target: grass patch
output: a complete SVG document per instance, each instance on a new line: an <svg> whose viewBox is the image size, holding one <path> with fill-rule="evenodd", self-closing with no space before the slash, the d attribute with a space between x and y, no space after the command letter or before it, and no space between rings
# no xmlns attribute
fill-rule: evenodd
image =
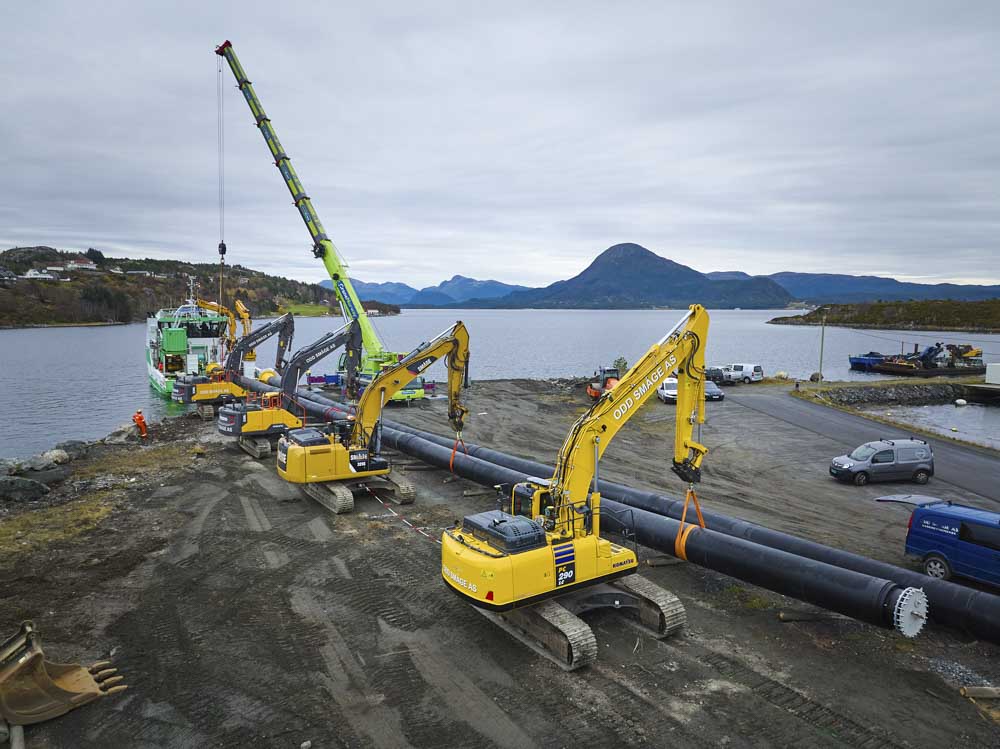
<svg viewBox="0 0 1000 749"><path fill-rule="evenodd" d="M190 447L182 444L167 444L153 447L138 447L125 450L115 450L79 466L73 473L73 479L92 479L107 475L130 476L144 475L156 470L171 470L185 467L190 461Z"/></svg>
<svg viewBox="0 0 1000 749"><path fill-rule="evenodd" d="M0 522L0 559L30 551L73 538L97 527L114 509L114 499L111 490L95 491L80 500L63 505L24 513Z"/></svg>
<svg viewBox="0 0 1000 749"><path fill-rule="evenodd" d="M765 597L751 592L739 585L733 584L726 587L723 591L724 595L738 605L744 608L758 611L767 610L773 608L771 601Z"/></svg>
<svg viewBox="0 0 1000 749"><path fill-rule="evenodd" d="M285 306L280 306L278 310L279 314L284 314L289 312L297 316L324 316L332 314L329 306L324 304L310 304L304 303L302 304L292 304Z"/></svg>

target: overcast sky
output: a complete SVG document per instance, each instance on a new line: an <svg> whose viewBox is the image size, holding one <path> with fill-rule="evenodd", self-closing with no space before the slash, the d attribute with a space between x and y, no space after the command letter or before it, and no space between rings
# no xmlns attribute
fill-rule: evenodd
<svg viewBox="0 0 1000 749"><path fill-rule="evenodd" d="M329 233L359 279L429 285L455 274L540 286L576 274L609 245L629 240L701 271L740 270L756 274L788 270L890 275L912 281L1000 282L1000 2L759 3L496 3L363 3L37 2L4 4L0 15L0 247L34 245L215 262L218 239L215 45L230 39ZM227 68L224 72L228 260L299 279L319 281L326 271L311 255L308 235Z"/></svg>

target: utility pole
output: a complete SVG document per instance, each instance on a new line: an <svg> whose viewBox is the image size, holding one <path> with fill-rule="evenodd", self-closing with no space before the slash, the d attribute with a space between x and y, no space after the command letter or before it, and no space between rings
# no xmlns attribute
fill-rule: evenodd
<svg viewBox="0 0 1000 749"><path fill-rule="evenodd" d="M823 382L823 361L824 349L825 335L826 313L825 309L822 316L821 327L820 351L819 354L819 382Z"/></svg>

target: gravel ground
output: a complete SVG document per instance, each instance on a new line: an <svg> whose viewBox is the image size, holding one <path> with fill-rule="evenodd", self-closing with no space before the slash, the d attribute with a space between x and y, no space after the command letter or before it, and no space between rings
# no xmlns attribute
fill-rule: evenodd
<svg viewBox="0 0 1000 749"><path fill-rule="evenodd" d="M682 636L661 643L640 634L610 613L590 617L601 647L598 662L584 672L566 673L539 658L454 597L439 579L439 548L434 539L455 517L493 505L493 499L466 482L398 456L397 465L418 487L418 503L404 508L383 505L375 497L359 500L354 515L333 517L276 476L272 465L252 460L198 419L179 419L157 428L150 446L103 446L71 464L74 474L36 507L17 507L0 520L0 633L12 632L21 619L34 618L52 659L89 661L111 656L130 684L128 691L27 730L29 747L300 747L485 747L658 746L678 742L693 746L897 747L1000 747L1000 727L956 690L961 682L1000 684L1000 649L934 628L915 641L840 617L781 624L777 612L810 607L689 564L644 567L643 574L678 594L688 609L689 625ZM775 419L728 402L712 405L703 440L711 447L700 497L711 508L902 565L906 513L869 501L886 489L840 485L825 476L832 445ZM467 396L472 410L465 438L550 463L571 421L588 405L584 393L567 382L498 381L477 383ZM606 478L665 491L681 489L668 469L673 408L654 402L640 413L609 449L601 469ZM391 418L445 432L444 402L392 409Z"/></svg>

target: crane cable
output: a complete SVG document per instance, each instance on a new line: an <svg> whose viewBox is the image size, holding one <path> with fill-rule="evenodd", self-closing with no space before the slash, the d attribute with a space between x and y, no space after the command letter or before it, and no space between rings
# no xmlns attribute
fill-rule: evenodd
<svg viewBox="0 0 1000 749"><path fill-rule="evenodd" d="M222 62L223 58L219 56L217 62L217 133L218 155L218 196L219 218L219 231L220 239L218 247L220 261L219 270L219 292L218 301L220 305L224 305L223 286L226 245L224 239L225 213L225 173L224 150L224 101L222 80L223 74Z"/></svg>
<svg viewBox="0 0 1000 749"><path fill-rule="evenodd" d="M218 155L218 192L219 226L220 243L224 242L225 198L224 188L225 182L224 141L224 103L222 79L223 75L223 59L220 55L217 59L217 133Z"/></svg>

